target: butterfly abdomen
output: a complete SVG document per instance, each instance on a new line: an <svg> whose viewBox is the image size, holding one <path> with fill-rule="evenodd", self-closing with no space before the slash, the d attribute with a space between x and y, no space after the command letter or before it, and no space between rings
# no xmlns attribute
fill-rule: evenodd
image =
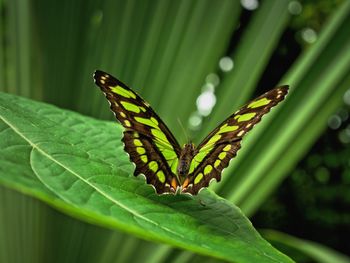
<svg viewBox="0 0 350 263"><path fill-rule="evenodd" d="M187 143L189 144L185 144L180 154L177 170L177 173L180 177L184 177L188 175L189 168L194 155L195 155L195 147L193 143Z"/></svg>
<svg viewBox="0 0 350 263"><path fill-rule="evenodd" d="M180 159L178 166L178 175L181 176L186 176L188 172L190 163L190 160L182 159Z"/></svg>

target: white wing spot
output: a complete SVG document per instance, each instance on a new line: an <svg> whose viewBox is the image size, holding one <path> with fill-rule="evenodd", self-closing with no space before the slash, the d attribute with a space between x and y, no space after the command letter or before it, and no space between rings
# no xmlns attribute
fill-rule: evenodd
<svg viewBox="0 0 350 263"><path fill-rule="evenodd" d="M236 135L240 137L241 136L246 132L243 130L241 131Z"/></svg>

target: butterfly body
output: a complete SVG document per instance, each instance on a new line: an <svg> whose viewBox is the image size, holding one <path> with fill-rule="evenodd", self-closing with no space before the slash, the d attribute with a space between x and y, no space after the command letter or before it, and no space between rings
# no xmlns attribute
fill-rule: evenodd
<svg viewBox="0 0 350 263"><path fill-rule="evenodd" d="M196 149L194 144L192 143L189 143L185 144L181 151L178 164L177 173L177 174L180 178L185 177L188 175L189 167L190 169L190 164L196 152Z"/></svg>
<svg viewBox="0 0 350 263"><path fill-rule="evenodd" d="M122 82L107 73L97 70L94 75L95 82L105 94L117 119L125 128L123 139L124 149L130 156L130 160L137 165L133 175L144 174L147 182L153 186L158 194L179 192L184 193L197 194L202 188L207 187L212 180L220 181L222 170L227 167L230 161L237 153L241 146L241 140L246 133L253 128L270 109L284 99L288 91L288 86L281 86L269 91L247 104L230 116L215 129L197 146L192 143L187 143L181 148L175 138L158 115L153 110L147 102Z"/></svg>

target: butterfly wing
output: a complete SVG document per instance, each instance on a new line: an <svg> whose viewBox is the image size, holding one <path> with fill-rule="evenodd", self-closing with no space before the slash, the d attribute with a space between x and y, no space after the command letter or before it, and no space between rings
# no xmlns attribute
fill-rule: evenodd
<svg viewBox="0 0 350 263"><path fill-rule="evenodd" d="M94 78L95 82L101 89L110 103L110 107L118 121L123 125L125 129L123 139L125 146L125 151L129 154L131 161L135 163L136 167L134 174L135 176L141 173L146 176L147 183L153 185L158 193L175 192L178 184L176 173L178 158L181 150L177 141L163 122L152 109L148 103L123 83L107 73L97 70L94 74Z"/></svg>
<svg viewBox="0 0 350 263"><path fill-rule="evenodd" d="M264 114L268 113L272 107L273 107L283 100L288 92L288 86L281 86L267 92L244 106L225 120L204 139L197 148L197 152L191 162L188 178L188 186L182 189L183 192L187 192L196 195L202 187L207 187L213 178L220 182L222 170L228 166L229 162L237 153L241 146L241 141L244 135L253 128L255 124L259 122Z"/></svg>

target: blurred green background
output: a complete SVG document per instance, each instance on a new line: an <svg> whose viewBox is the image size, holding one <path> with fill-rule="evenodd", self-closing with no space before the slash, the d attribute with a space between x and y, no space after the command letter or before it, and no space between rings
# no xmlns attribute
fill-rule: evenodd
<svg viewBox="0 0 350 263"><path fill-rule="evenodd" d="M349 262L345 254L350 255L350 245L347 238L350 234L350 124L349 120L350 98L350 2L346 0L295 1L279 0L248 0L234 1L186 0L178 1L164 0L86 1L0 0L0 90L53 104L101 119L114 119L105 100L93 83L92 74L95 69L101 69L117 77L141 94L164 120L182 145L187 140L181 129L180 121L192 139L197 143L220 122L251 98L257 96L279 84L289 84L291 88L287 100L277 107L248 135L238 156L224 172L222 182L211 184L212 189L241 208L252 222L271 243L298 262ZM132 236L79 221L59 212L35 199L1 186L0 191L0 262L216 262L220 261L170 247L141 240Z"/></svg>

